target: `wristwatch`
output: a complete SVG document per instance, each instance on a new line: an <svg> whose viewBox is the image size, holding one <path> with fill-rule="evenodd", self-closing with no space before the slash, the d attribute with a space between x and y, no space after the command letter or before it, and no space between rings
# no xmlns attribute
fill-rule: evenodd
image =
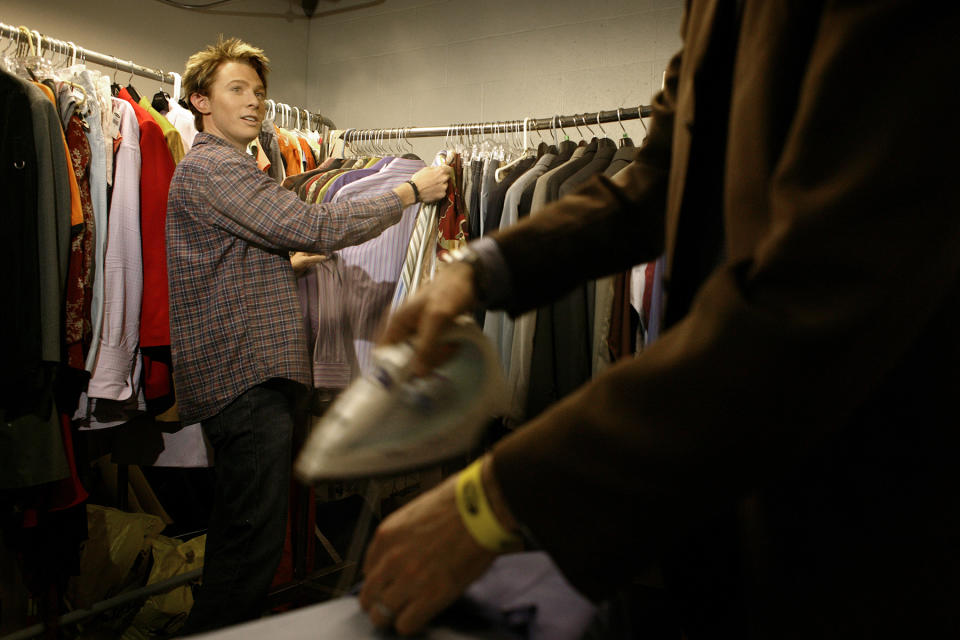
<svg viewBox="0 0 960 640"><path fill-rule="evenodd" d="M441 259L448 264L457 263L464 263L470 265L472 269L473 283L477 300L481 305L485 304L488 289L482 262L479 254L468 245L465 245L444 254Z"/></svg>

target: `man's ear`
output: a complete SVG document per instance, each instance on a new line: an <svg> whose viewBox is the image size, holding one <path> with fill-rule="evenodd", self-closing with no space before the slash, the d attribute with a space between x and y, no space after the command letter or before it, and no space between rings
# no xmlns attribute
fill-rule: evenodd
<svg viewBox="0 0 960 640"><path fill-rule="evenodd" d="M190 103L203 115L209 115L211 111L209 97L199 93L192 93L190 96Z"/></svg>

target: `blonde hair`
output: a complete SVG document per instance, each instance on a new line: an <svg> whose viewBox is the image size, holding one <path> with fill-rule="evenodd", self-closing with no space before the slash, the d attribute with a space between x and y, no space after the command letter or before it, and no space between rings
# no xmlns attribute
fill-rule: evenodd
<svg viewBox="0 0 960 640"><path fill-rule="evenodd" d="M202 114L195 108L190 99L191 95L195 93L207 96L217 71L222 63L233 61L248 64L255 70L266 90L269 71L269 60L261 49L253 46L237 38L224 39L221 33L216 43L194 54L188 59L182 81L183 94L194 117L197 130L203 131Z"/></svg>

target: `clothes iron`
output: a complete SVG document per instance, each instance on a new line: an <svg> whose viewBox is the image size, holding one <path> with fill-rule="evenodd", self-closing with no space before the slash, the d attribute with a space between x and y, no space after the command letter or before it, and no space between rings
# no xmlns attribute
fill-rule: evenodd
<svg viewBox="0 0 960 640"><path fill-rule="evenodd" d="M423 377L415 377L410 373L413 349L409 343L381 346L373 351L374 366L369 373L355 380L331 405L324 415L317 418L294 467L295 474L305 483L323 479L346 478L397 473L441 462L467 452L477 444L488 420L507 411L507 394L501 366L492 344L473 322L456 324L444 337L456 350L448 360Z"/></svg>

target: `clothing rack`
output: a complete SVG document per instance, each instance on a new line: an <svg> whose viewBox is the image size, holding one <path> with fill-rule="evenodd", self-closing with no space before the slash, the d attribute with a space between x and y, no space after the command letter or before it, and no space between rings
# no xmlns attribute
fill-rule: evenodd
<svg viewBox="0 0 960 640"><path fill-rule="evenodd" d="M9 39L17 44L29 45L31 51L42 58L43 52L56 53L70 59L72 65L79 61L88 61L106 67L136 75L176 86L180 81L180 74L154 69L78 46L72 42L59 40L43 35L38 31L25 28L19 28L0 22L0 37ZM323 125L333 130L334 126L332 121L318 113L312 113L308 110L277 102L277 111L289 113L296 111L306 116L309 126L314 126L318 131Z"/></svg>
<svg viewBox="0 0 960 640"><path fill-rule="evenodd" d="M613 110L561 116L557 115L547 118L525 118L511 121L455 124L445 126L380 129L348 129L343 131L341 138L347 143L365 138L388 139L401 139L427 137L450 137L504 133L523 133L526 147L526 133L537 130L562 129L639 119L639 118L652 116L652 107L645 105L634 107L624 107Z"/></svg>

